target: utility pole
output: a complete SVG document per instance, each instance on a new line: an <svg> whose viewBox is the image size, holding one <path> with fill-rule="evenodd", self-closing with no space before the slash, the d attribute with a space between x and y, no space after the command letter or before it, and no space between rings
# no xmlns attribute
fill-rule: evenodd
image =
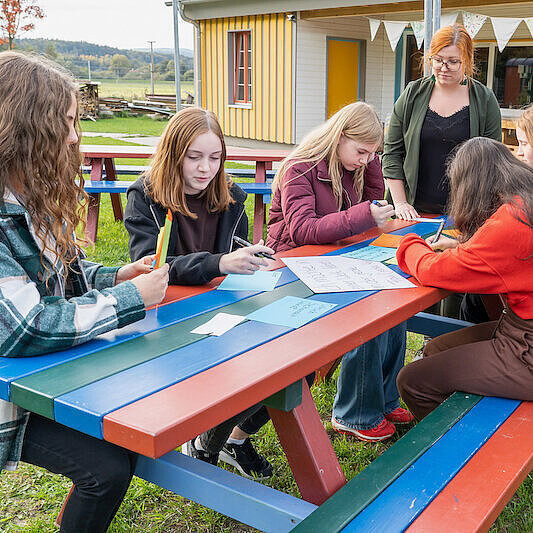
<svg viewBox="0 0 533 533"><path fill-rule="evenodd" d="M91 63L89 59L88 61L88 78L90 82L91 80Z"/></svg>
<svg viewBox="0 0 533 533"><path fill-rule="evenodd" d="M151 86L151 90L152 96L154 93L154 62L153 49L153 45L156 41L147 41L150 45L151 62L150 73Z"/></svg>
<svg viewBox="0 0 533 533"><path fill-rule="evenodd" d="M179 29L178 0L172 0L173 17L174 25L174 44L175 78L176 104L176 111L179 112L181 105L181 93L180 70L180 61L179 38Z"/></svg>

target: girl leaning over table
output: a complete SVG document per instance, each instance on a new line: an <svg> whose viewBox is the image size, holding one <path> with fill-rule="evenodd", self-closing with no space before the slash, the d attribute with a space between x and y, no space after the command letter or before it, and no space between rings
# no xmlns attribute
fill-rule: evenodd
<svg viewBox="0 0 533 533"><path fill-rule="evenodd" d="M164 225L168 208L173 214L167 258L170 269L170 283L188 285L204 284L223 274L252 274L267 263L265 259L256 255L261 252L274 253L261 243L249 247L233 249L233 236L247 239L248 221L244 205L246 194L241 188L226 177L224 167L226 152L224 137L216 116L212 112L199 108L190 108L178 112L169 122L163 134L153 159L151 169L129 188L125 213L125 225L129 233L129 249L132 260L155 252L159 227ZM234 466L246 477L267 478L273 474L269 461L255 450L249 437L257 432L269 419L267 408L254 406L204 433L183 446L184 452L206 462L217 464L219 459Z"/></svg>
<svg viewBox="0 0 533 533"><path fill-rule="evenodd" d="M282 163L273 183L273 197L269 216L267 245L279 252L303 245L331 243L383 224L394 214L393 207L384 201L374 205L373 200L381 200L385 192L380 164L376 154L383 141L382 126L374 109L366 103L358 102L346 106L305 137L300 144ZM412 415L400 406L395 379L404 362L406 343L406 325L402 323L361 346L346 353L342 359L332 417L332 425L337 431L367 441L381 441L395 434L395 425L412 422Z"/></svg>
<svg viewBox="0 0 533 533"><path fill-rule="evenodd" d="M437 337L424 346L423 358L406 366L398 375L398 384L402 397L417 419L421 420L455 391L533 401L533 292L531 282L533 278L533 169L518 159L502 144L487 138L473 138L462 145L448 168L451 192L449 212L460 232L459 241L442 236L435 244L431 238L426 241L410 233L403 238L397 252L398 263L403 270L413 275L423 284L456 291L500 294L505 301L505 308L499 320L479 324Z"/></svg>
<svg viewBox="0 0 533 533"><path fill-rule="evenodd" d="M492 91L472 77L475 71L473 42L467 31L460 25L444 26L436 32L431 40L429 62L431 66L431 76L421 78L409 83L395 103L385 138L384 151L382 161L383 171L395 209L396 216L401 219L412 220L420 214L443 214L449 198L449 184L446 178L445 167L446 160L454 148L469 138L481 136L501 141L501 117L498 103ZM462 319L478 322L489 319L479 297L468 296L462 305ZM444 315L459 318L462 295L453 295L430 309L436 312L440 309Z"/></svg>
<svg viewBox="0 0 533 533"><path fill-rule="evenodd" d="M81 247L74 237L74 230L84 226L83 217L87 196L75 180L81 168L77 103L78 88L72 78L51 62L14 52L2 52L0 58L0 301L3 310L0 331L0 354L5 357L27 357L68 348L85 342L104 332L125 326L144 317L145 307L159 303L163 298L168 282L168 267L151 271L151 256L122 267L111 268L85 261ZM65 506L60 531L66 533L97 533L106 531L125 494L133 474L136 456L131 452L104 441L88 436L0 399L0 469L14 470L19 459L69 477L74 482L74 490Z"/></svg>

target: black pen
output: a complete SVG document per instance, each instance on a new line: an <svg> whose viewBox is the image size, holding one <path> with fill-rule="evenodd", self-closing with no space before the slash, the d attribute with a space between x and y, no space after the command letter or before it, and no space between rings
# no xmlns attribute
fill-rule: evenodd
<svg viewBox="0 0 533 533"><path fill-rule="evenodd" d="M432 243L436 243L440 237L443 230L446 222L444 218L440 223L436 233L432 242Z"/></svg>
<svg viewBox="0 0 533 533"><path fill-rule="evenodd" d="M251 243L237 236L234 236L233 239L236 243L243 247L248 247L253 246ZM270 255L266 253L262 252L255 254L258 257L263 257L271 260L276 261L276 259Z"/></svg>

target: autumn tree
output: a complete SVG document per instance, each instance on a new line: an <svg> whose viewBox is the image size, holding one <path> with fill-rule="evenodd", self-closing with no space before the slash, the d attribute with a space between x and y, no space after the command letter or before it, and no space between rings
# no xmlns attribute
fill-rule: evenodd
<svg viewBox="0 0 533 533"><path fill-rule="evenodd" d="M0 30L4 38L0 38L0 44L9 43L9 49L13 49L15 37L24 32L34 29L35 26L31 19L41 19L45 17L44 13L40 7L33 2L36 0L0 0Z"/></svg>

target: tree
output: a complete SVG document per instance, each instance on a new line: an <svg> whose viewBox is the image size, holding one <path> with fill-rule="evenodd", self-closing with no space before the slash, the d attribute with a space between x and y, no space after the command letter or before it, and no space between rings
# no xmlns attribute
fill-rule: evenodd
<svg viewBox="0 0 533 533"><path fill-rule="evenodd" d="M110 64L110 68L116 73L117 77L123 76L126 72L130 70L131 66L129 59L125 55L121 54L115 54L111 59Z"/></svg>
<svg viewBox="0 0 533 533"><path fill-rule="evenodd" d="M0 0L0 30L7 38L1 38L0 43L9 43L9 49L13 49L15 37L24 32L34 29L35 26L31 19L42 19L46 15L38 5L30 3L35 0Z"/></svg>
<svg viewBox="0 0 533 533"><path fill-rule="evenodd" d="M45 55L51 59L56 60L58 56L58 55L55 44L53 43L48 43L45 48Z"/></svg>

